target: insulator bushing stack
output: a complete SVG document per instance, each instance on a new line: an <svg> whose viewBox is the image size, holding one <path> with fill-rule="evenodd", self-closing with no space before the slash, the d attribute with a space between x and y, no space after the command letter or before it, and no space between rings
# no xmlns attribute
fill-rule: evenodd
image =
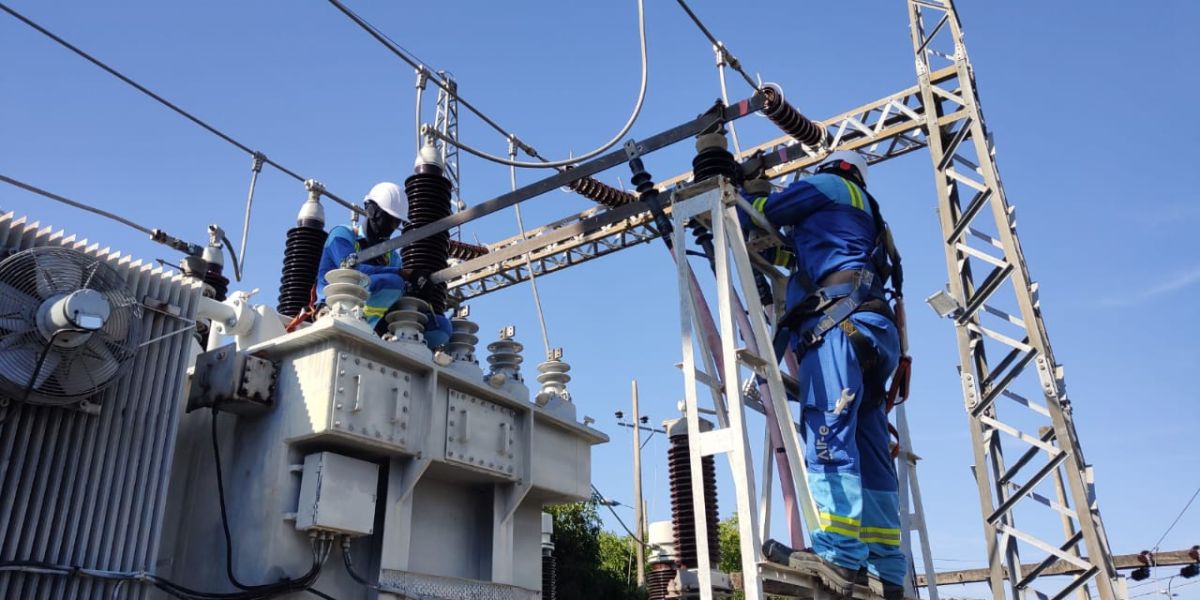
<svg viewBox="0 0 1200 600"><path fill-rule="evenodd" d="M361 317L362 310L370 294L367 288L370 280L368 276L354 269L339 268L331 270L326 273L327 284L323 288L324 296L333 316Z"/></svg>
<svg viewBox="0 0 1200 600"><path fill-rule="evenodd" d="M650 554L647 558L649 565L649 570L646 575L646 585L649 600L664 600L667 596L668 588L677 575L676 558L674 547L673 524L669 521L651 522L648 527L648 537L647 541L650 546Z"/></svg>
<svg viewBox="0 0 1200 600"><path fill-rule="evenodd" d="M297 218L297 226L287 231L278 299L277 310L280 314L289 317L294 317L310 304L314 284L321 284L316 281L323 249L328 236L325 230L324 212L319 202L319 192L310 187L310 196L301 209Z"/></svg>
<svg viewBox="0 0 1200 600"><path fill-rule="evenodd" d="M567 184L571 190L587 198L610 208L614 208L637 201L633 195L603 183L591 177L585 177Z"/></svg>
<svg viewBox="0 0 1200 600"><path fill-rule="evenodd" d="M554 554L555 545L552 540L553 528L553 516L547 513L542 513L541 549L542 553L542 600L555 600L557 596L557 577L556 560Z"/></svg>
<svg viewBox="0 0 1200 600"><path fill-rule="evenodd" d="M556 397L568 402L570 401L570 395L565 386L572 379L568 372L571 367L567 362L561 360L561 352L556 352L556 356L552 355L548 360L539 364L537 368L539 372L537 380L542 386L535 398L537 404L544 405L552 399Z"/></svg>
<svg viewBox="0 0 1200 600"><path fill-rule="evenodd" d="M823 128L806 117L784 99L782 92L777 87L765 86L760 90L764 97L764 103L763 114L783 131L801 143L812 148L818 148L825 139L825 132Z"/></svg>
<svg viewBox="0 0 1200 600"><path fill-rule="evenodd" d="M524 345L510 338L512 334L507 330L502 334L500 339L489 344L486 348L489 352L488 361L492 374L503 376L506 381L524 381L519 371L523 358L521 354Z"/></svg>
<svg viewBox="0 0 1200 600"><path fill-rule="evenodd" d="M726 138L723 131L698 135L696 141L696 147L697 153L692 162L693 172L693 182L699 182L720 175L732 181L738 172L739 166L735 158L728 150Z"/></svg>
<svg viewBox="0 0 1200 600"><path fill-rule="evenodd" d="M422 149L415 166L414 174L405 180L405 191L409 204L409 221L404 227L405 232L424 226L449 216L451 212L452 184L445 176L437 151L430 145ZM450 237L448 232L441 232L414 242L403 248L402 255L404 267L418 273L431 274L446 267L449 254ZM435 283L418 292L419 297L429 303L436 314L445 313L447 301L447 288L445 283Z"/></svg>
<svg viewBox="0 0 1200 600"><path fill-rule="evenodd" d="M447 347L447 351L453 359L456 364L460 363L472 365L478 368L479 362L475 356L476 345L479 340L477 333L479 329L478 324L462 316L457 316L450 321L452 330Z"/></svg>
<svg viewBox="0 0 1200 600"><path fill-rule="evenodd" d="M395 303L394 308L385 315L389 331L395 341L412 343L424 346L425 341L423 334L428 317L429 305L425 301L413 296L403 296Z"/></svg>
<svg viewBox="0 0 1200 600"><path fill-rule="evenodd" d="M680 419L667 426L670 442L668 457L669 480L676 559L680 567L688 569L698 568L698 543L695 526L695 519L692 490L692 478L686 420ZM710 455L701 458L703 486L706 513L703 517L707 527L707 541L710 566L714 568L720 559L715 464L714 457ZM711 430L712 425L701 419L701 431Z"/></svg>
<svg viewBox="0 0 1200 600"><path fill-rule="evenodd" d="M463 261L467 261L488 254L489 250L486 246L466 243L455 240L450 240L448 250L450 258Z"/></svg>

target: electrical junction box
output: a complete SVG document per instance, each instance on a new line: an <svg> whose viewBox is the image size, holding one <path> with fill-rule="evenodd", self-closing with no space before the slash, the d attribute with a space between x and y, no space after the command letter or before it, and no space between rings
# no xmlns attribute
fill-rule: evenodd
<svg viewBox="0 0 1200 600"><path fill-rule="evenodd" d="M371 535L373 531L376 498L378 486L379 465L329 452L306 455L304 463L296 519L296 529L303 531L314 530L354 536Z"/></svg>

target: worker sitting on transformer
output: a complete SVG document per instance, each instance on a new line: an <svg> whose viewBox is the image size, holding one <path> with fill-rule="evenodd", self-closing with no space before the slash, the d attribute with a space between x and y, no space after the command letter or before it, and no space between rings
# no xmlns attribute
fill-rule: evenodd
<svg viewBox="0 0 1200 600"><path fill-rule="evenodd" d="M317 290L322 290L328 271L339 268L348 256L389 239L407 217L408 203L405 194L396 183L382 182L375 185L364 198L365 224L361 237L350 226L338 225L331 230L324 247L318 272ZM387 331L386 321L382 318L404 294L410 282L424 286L427 281L427 274L417 274L402 268L400 251L394 250L378 258L357 264L355 268L370 277L368 289L370 293L363 310L364 317L372 328L381 335ZM431 348L439 347L448 341L450 327L448 319L441 315L430 315L426 327L426 339Z"/></svg>
<svg viewBox="0 0 1200 600"><path fill-rule="evenodd" d="M870 576L881 581L886 599L901 599L907 570L906 559L901 549L897 474L890 452L885 383L899 362L899 338L894 315L884 296L884 284L899 263L876 200L867 192L867 163L854 152L835 152L818 165L817 174L794 183L782 191L748 199L774 227L791 227L788 237L796 262L789 280L786 297L787 313L778 322L776 351L779 356L790 346L795 352L800 364L800 389L809 486L818 510L818 523L811 523L813 549L795 552L771 539L763 551L772 560L812 570L849 598L853 585L866 583L858 573L865 566Z"/></svg>

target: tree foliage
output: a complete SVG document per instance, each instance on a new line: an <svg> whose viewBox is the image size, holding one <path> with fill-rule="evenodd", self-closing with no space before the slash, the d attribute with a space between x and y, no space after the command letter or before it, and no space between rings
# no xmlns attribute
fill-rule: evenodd
<svg viewBox="0 0 1200 600"><path fill-rule="evenodd" d="M742 571L739 524L737 514L718 523L718 538L721 557L717 567L721 572L729 573Z"/></svg>
<svg viewBox="0 0 1200 600"><path fill-rule="evenodd" d="M554 541L558 575L557 596L560 600L590 600L596 598L623 600L640 600L646 596L637 588L631 573L633 551L632 540L627 536L621 536L602 530L595 503L585 502L550 507L546 510L554 516Z"/></svg>

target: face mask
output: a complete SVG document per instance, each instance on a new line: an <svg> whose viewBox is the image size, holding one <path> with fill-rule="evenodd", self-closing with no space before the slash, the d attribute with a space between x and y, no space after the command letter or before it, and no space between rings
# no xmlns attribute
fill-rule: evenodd
<svg viewBox="0 0 1200 600"><path fill-rule="evenodd" d="M373 202L367 202L366 207L367 216L366 219L366 236L369 240L373 240L377 241L389 238L395 231L399 225L399 220L386 212Z"/></svg>

